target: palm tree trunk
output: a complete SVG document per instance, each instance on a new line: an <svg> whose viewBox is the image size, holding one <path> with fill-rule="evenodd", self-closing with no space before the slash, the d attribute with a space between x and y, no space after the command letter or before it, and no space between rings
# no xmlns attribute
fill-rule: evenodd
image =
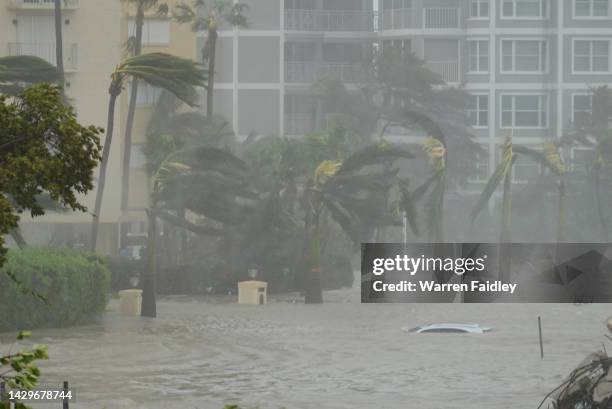
<svg viewBox="0 0 612 409"><path fill-rule="evenodd" d="M122 168L121 212L124 216L127 211L129 206L129 182L130 172L131 150L133 137L132 137L134 121L138 90L138 79L132 78L130 98L128 108L126 123ZM144 7L141 0L138 4L135 22L136 26L136 32L134 50L134 56L140 55L142 51L142 38L144 19Z"/></svg>
<svg viewBox="0 0 612 409"><path fill-rule="evenodd" d="M62 23L63 25L62 16L62 0L55 0L55 10L54 14L55 20L55 35L56 45L55 49L56 55L56 65L58 73L58 80L62 95L65 100L65 75L63 55L63 42Z"/></svg>
<svg viewBox="0 0 612 409"><path fill-rule="evenodd" d="M511 197L512 175L512 167L510 166L504 179L503 196L502 213L499 255L499 277L502 282L507 283L510 277L511 265Z"/></svg>
<svg viewBox="0 0 612 409"><path fill-rule="evenodd" d="M321 236L320 215L320 211L317 210L313 220L310 241L310 267L307 273L306 283L305 302L307 304L319 304L323 303L321 277Z"/></svg>
<svg viewBox="0 0 612 409"><path fill-rule="evenodd" d="M90 249L93 253L96 251L99 223L103 198L106 176L106 172L108 164L113 134L115 109L117 97L120 95L120 89L118 85L113 83L111 86L109 93L110 97L109 101L106 134L102 156L99 173L98 183L92 224L92 228L90 242Z"/></svg>
<svg viewBox="0 0 612 409"><path fill-rule="evenodd" d="M558 190L559 199L558 200L558 210L557 233L557 242L564 242L567 238L566 227L565 223L566 213L566 189L565 182L563 179L559 181Z"/></svg>
<svg viewBox="0 0 612 409"><path fill-rule="evenodd" d="M208 74L207 97L207 107L206 114L208 118L211 118L213 114L214 94L215 67L216 61L216 46L218 35L216 28L208 31L209 51L209 70Z"/></svg>
<svg viewBox="0 0 612 409"><path fill-rule="evenodd" d="M610 241L608 230L607 221L606 215L604 210L605 206L605 202L602 194L601 187L601 164L594 171L594 183L597 208L599 220L599 224L601 229L602 237L605 243Z"/></svg>
<svg viewBox="0 0 612 409"><path fill-rule="evenodd" d="M155 273L156 241L157 234L156 223L156 213L154 208L147 211L148 221L148 229L146 253L147 258L143 274L142 287L143 285L141 316L155 318L156 316L156 280Z"/></svg>

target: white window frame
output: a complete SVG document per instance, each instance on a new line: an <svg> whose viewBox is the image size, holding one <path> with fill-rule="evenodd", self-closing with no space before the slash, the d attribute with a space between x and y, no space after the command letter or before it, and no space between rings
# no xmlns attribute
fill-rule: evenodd
<svg viewBox="0 0 612 409"><path fill-rule="evenodd" d="M612 18L612 3L608 0L608 14L605 16L596 16L592 13L594 13L594 0L589 0L590 10L590 15L586 16L577 16L577 0L572 0L572 18L576 20L606 20Z"/></svg>
<svg viewBox="0 0 612 409"><path fill-rule="evenodd" d="M469 9L469 19L472 20L488 20L490 19L491 7L490 0L470 0ZM482 4L485 3L488 5L488 11L486 16L482 16ZM472 15L472 8L476 3L477 10L477 14L476 16Z"/></svg>
<svg viewBox="0 0 612 409"><path fill-rule="evenodd" d="M158 102L162 92L161 88L151 86L147 83L140 81L138 84L138 88L136 106L138 108L145 108L154 107ZM131 95L131 81L126 88L126 95Z"/></svg>
<svg viewBox="0 0 612 409"><path fill-rule="evenodd" d="M591 97L591 108L592 106L592 98L593 94L585 91L586 92L575 92L571 93L571 114L572 124L574 124L575 126L576 120L575 115L576 113L575 98L581 96L586 96ZM591 115L592 111L588 113ZM582 112L584 111L579 111Z"/></svg>
<svg viewBox="0 0 612 409"><path fill-rule="evenodd" d="M487 124L486 126L476 125L470 125L474 129L489 129L491 121L490 122L491 117L490 106L490 98L488 93L470 93L470 97L476 97L476 105L474 109L468 109L468 116L472 112L476 112L476 122L480 124L481 111L484 110L480 109L479 102L480 97L487 97L487 107L486 114Z"/></svg>
<svg viewBox="0 0 612 409"><path fill-rule="evenodd" d="M572 74L585 74L589 75L596 74L609 74L612 70L612 39L608 37L573 37L572 40L572 51L571 55L572 61ZM593 71L593 55L592 53L593 49L592 42L595 41L608 41L608 71ZM580 71L576 70L576 66L575 55L576 48L575 46L577 41L587 41L591 42L590 50L591 52L590 56L591 60L590 62L591 70L587 71Z"/></svg>
<svg viewBox="0 0 612 409"><path fill-rule="evenodd" d="M490 70L491 62L491 53L490 40L487 38L470 38L467 45L468 47L468 74L488 74ZM481 70L480 64L481 52L481 42L486 42L487 60L487 65L486 70ZM477 55L476 57L478 66L476 70L472 70L471 64L472 62L472 55L471 53L472 49L471 45L472 41L477 43Z"/></svg>
<svg viewBox="0 0 612 409"><path fill-rule="evenodd" d="M507 130L544 130L550 128L550 97L547 93L529 92L506 92L500 94L499 105L500 108L499 113L499 119L500 129ZM545 98L544 111L546 114L546 121L544 125L534 126L516 126L516 97L520 97L522 96L538 96L541 98ZM513 97L512 108L512 126L505 126L503 123L503 115L504 111L503 106L503 101L504 97ZM540 116L541 110L538 111L540 124L542 122Z"/></svg>
<svg viewBox="0 0 612 409"><path fill-rule="evenodd" d="M164 18L145 18L143 24L143 34L142 43L143 47L168 47L171 43L171 39L172 35L171 30L171 20ZM167 40L160 42L152 42L150 39L150 22L165 22L168 26ZM131 16L128 20L128 34L130 37L135 36L135 18Z"/></svg>
<svg viewBox="0 0 612 409"><path fill-rule="evenodd" d="M500 18L503 20L546 20L550 18L550 13L551 13L549 0L532 0L540 2L540 11L545 3L546 10L546 14L542 16L516 16L517 2L526 1L526 0L501 0L500 5ZM504 2L511 1L513 4L513 16L508 16L504 15Z"/></svg>
<svg viewBox="0 0 612 409"><path fill-rule="evenodd" d="M539 37L507 37L500 39L500 62L499 60L500 72L503 74L518 74L522 75L545 74L549 73L550 61L549 55L550 51L550 48L548 39ZM516 70L516 41L538 41L540 45L539 49L540 53L540 65L543 61L545 65L545 70L531 71L520 71ZM509 71L504 69L504 50L503 46L505 41L512 41L512 60L513 69ZM545 44L545 54L543 60L541 55L542 49L542 44Z"/></svg>

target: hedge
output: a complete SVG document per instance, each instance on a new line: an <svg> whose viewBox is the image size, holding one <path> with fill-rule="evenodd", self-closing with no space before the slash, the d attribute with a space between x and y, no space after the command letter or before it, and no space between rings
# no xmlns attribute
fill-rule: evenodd
<svg viewBox="0 0 612 409"><path fill-rule="evenodd" d="M27 248L23 250L11 250L8 254L7 261L0 270L0 331L26 330L44 327L62 327L89 322L102 314L108 301L110 272L96 256L67 249ZM20 284L16 284L7 273L14 276ZM27 293L30 290L45 299Z"/></svg>

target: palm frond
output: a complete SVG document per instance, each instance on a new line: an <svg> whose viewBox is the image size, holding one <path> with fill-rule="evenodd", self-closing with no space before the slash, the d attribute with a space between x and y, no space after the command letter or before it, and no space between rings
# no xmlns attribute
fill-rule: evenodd
<svg viewBox="0 0 612 409"><path fill-rule="evenodd" d="M477 218L481 211L485 209L491 197L503 181L517 159L518 155L513 152L511 142L508 146L508 138L505 145L501 163L497 167L485 186L479 197L478 201L471 214L472 222Z"/></svg>
<svg viewBox="0 0 612 409"><path fill-rule="evenodd" d="M499 164L487 182L478 199L476 205L472 211L472 222L474 222L480 213L486 208L487 204L497 189L504 180L506 176L518 158L518 155L512 154L511 156L503 159L502 163Z"/></svg>
<svg viewBox="0 0 612 409"><path fill-rule="evenodd" d="M329 161L324 161L319 164L315 171L314 176L314 182L315 186L322 186L330 178L336 174L342 165L340 162L335 161L331 161L327 160Z"/></svg>
<svg viewBox="0 0 612 409"><path fill-rule="evenodd" d="M170 92L184 102L191 106L197 106L199 96L196 87L205 87L205 82L207 78L207 72L191 60L178 57L163 53L150 53L128 58L122 62L116 70L116 75L120 75L124 78L129 76L136 78L145 82L152 86L161 88Z"/></svg>
<svg viewBox="0 0 612 409"><path fill-rule="evenodd" d="M177 22L182 24L187 23L191 23L196 19L197 15L196 11L187 4L183 2L178 2L175 6L172 11L172 16Z"/></svg>
<svg viewBox="0 0 612 409"><path fill-rule="evenodd" d="M424 151L427 155L430 166L437 172L443 171L446 167L446 149L444 145L441 140L431 137L425 139L422 143L422 147Z"/></svg>
<svg viewBox="0 0 612 409"><path fill-rule="evenodd" d="M395 145L383 140L375 144L368 146L348 157L342 164L339 173L343 173L355 171L370 165L383 164L387 164L399 159L413 159L415 156L405 147L401 145Z"/></svg>
<svg viewBox="0 0 612 409"><path fill-rule="evenodd" d="M349 238L355 243L360 243L362 237L357 227L359 223L354 214L353 214L338 203L328 197L323 197L323 201L331 217L342 229Z"/></svg>
<svg viewBox="0 0 612 409"><path fill-rule="evenodd" d="M523 155L529 158L535 162L546 168L547 168L557 175L564 173L564 166L558 157L558 163L554 163L549 160L548 155L528 147L515 145L512 150L517 154ZM551 150L548 154L552 154Z"/></svg>

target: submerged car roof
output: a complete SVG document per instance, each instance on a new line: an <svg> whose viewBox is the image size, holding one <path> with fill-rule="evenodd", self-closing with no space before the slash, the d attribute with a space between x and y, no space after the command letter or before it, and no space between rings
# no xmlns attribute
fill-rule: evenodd
<svg viewBox="0 0 612 409"><path fill-rule="evenodd" d="M478 324L470 323L434 323L415 327L409 331L414 332L420 333L433 332L445 332L468 333L482 333L487 332L492 329L487 327L482 327Z"/></svg>

